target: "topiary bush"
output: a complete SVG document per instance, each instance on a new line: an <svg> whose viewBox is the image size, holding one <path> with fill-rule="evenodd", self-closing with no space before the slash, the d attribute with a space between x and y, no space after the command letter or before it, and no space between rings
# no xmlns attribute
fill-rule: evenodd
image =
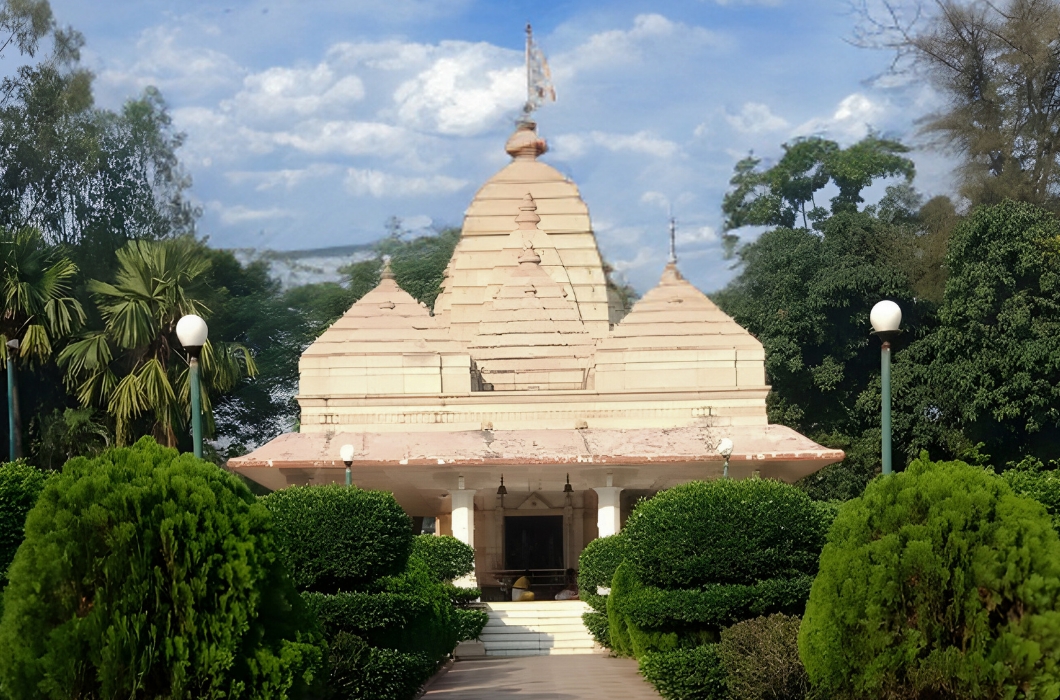
<svg viewBox="0 0 1060 700"><path fill-rule="evenodd" d="M717 650L726 674L728 688L732 696L741 700L804 700L810 691L809 680L800 660L798 649L799 617L776 614L738 623L722 631Z"/></svg>
<svg viewBox="0 0 1060 700"><path fill-rule="evenodd" d="M640 660L639 667L642 674L666 700L726 700L730 697L727 689L725 672L716 645L711 644L685 649L645 654Z"/></svg>
<svg viewBox="0 0 1060 700"><path fill-rule="evenodd" d="M261 500L272 514L285 561L299 590L327 593L357 590L382 577L402 574L413 545L411 521L390 493L329 485L304 487L293 486L269 494Z"/></svg>
<svg viewBox="0 0 1060 700"><path fill-rule="evenodd" d="M329 665L330 675L327 687L322 696L326 700L347 700L351 698L361 698L373 700L406 700L415 696L422 685L433 673L437 663L425 654L406 653L390 649L373 647L355 635L340 631L329 643Z"/></svg>
<svg viewBox="0 0 1060 700"><path fill-rule="evenodd" d="M452 536L438 536L430 534L414 536L412 551L414 555L426 563L436 580L443 581L451 581L471 573L474 569L474 561L475 553L473 548Z"/></svg>
<svg viewBox="0 0 1060 700"><path fill-rule="evenodd" d="M481 634L489 619L488 613L484 610L474 609L458 608L453 611L455 618L455 623L458 641L465 641L477 639Z"/></svg>
<svg viewBox="0 0 1060 700"><path fill-rule="evenodd" d="M924 453L903 472L875 480L860 498L843 505L829 535L799 634L799 653L813 684L825 697L1056 698L1060 688L1060 541L1042 505L1014 494L1002 479L985 470L959 462L931 462Z"/></svg>
<svg viewBox="0 0 1060 700"><path fill-rule="evenodd" d="M691 588L709 584L751 584L768 579L814 575L827 530L821 511L802 489L772 480L754 479L739 480L723 479L709 482L692 482L669 489L638 505L628 518L623 532L628 544L628 557L641 583L667 588Z"/></svg>
<svg viewBox="0 0 1060 700"><path fill-rule="evenodd" d="M23 538L26 517L47 483L49 475L42 471L21 461L0 463L0 590L7 584L7 571Z"/></svg>
<svg viewBox="0 0 1060 700"><path fill-rule="evenodd" d="M215 466L142 438L133 447L107 450L95 459L75 458L67 463L61 475L48 482L25 522L25 539L12 562L0 632L0 679L10 700L77 697L198 698L276 698L305 696L316 679L325 652L320 635L284 570L269 514L238 479Z"/></svg>
<svg viewBox="0 0 1060 700"><path fill-rule="evenodd" d="M579 558L578 585L580 598L600 613L606 613L606 595L598 595L597 590L601 588L610 588L613 576L619 565L626 559L627 541L623 533L614 535L593 540L584 548Z"/></svg>

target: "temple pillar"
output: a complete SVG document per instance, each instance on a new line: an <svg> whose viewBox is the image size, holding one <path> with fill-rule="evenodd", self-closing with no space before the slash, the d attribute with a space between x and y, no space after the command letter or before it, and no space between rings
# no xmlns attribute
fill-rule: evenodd
<svg viewBox="0 0 1060 700"><path fill-rule="evenodd" d="M452 533L455 538L474 548L475 544L474 529L474 502L475 490L467 490L463 488L451 491L452 507ZM474 571L469 575L453 581L454 585L467 588L477 587L477 581Z"/></svg>
<svg viewBox="0 0 1060 700"><path fill-rule="evenodd" d="M621 525L620 495L623 489L621 487L607 486L605 487L597 487L593 489L598 495L598 517L597 521L599 537L605 537L619 533Z"/></svg>

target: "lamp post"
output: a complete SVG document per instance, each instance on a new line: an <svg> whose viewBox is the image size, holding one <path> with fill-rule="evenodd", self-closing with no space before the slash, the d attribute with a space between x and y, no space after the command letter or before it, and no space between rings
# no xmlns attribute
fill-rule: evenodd
<svg viewBox="0 0 1060 700"><path fill-rule="evenodd" d="M902 333L899 329L902 317L901 309L894 301L885 300L877 303L870 312L870 321L874 330L873 334L878 336L882 342L881 349L881 453L883 474L892 474L891 425L891 343Z"/></svg>
<svg viewBox="0 0 1060 700"><path fill-rule="evenodd" d="M202 435L201 392L199 362L199 354L208 337L208 328L202 317L192 314L182 317L177 323L176 332L178 339L189 355L189 369L191 404L191 414L193 438L193 449L195 457L202 458Z"/></svg>
<svg viewBox="0 0 1060 700"><path fill-rule="evenodd" d="M734 447L732 440L728 438L724 438L717 444L717 452L724 458L723 477L725 479L729 478L729 460Z"/></svg>
<svg viewBox="0 0 1060 700"><path fill-rule="evenodd" d="M13 339L6 342L7 352L7 377L8 399L9 431L9 461L13 462L22 456L21 433L21 419L19 407L17 388L17 375L16 358L21 342L17 339Z"/></svg>
<svg viewBox="0 0 1060 700"><path fill-rule="evenodd" d="M340 449L340 456L345 465L345 482L347 487L352 486L352 474L351 470L355 449L352 444L343 444Z"/></svg>

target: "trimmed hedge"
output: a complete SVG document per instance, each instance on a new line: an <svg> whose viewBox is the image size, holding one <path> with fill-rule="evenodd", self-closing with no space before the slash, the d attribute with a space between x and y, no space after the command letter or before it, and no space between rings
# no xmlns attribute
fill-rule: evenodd
<svg viewBox="0 0 1060 700"><path fill-rule="evenodd" d="M708 585L701 589L685 589L669 590L648 586L637 586L622 599L621 608L626 617L637 625L648 626L684 625L719 628L766 614L802 612L814 581L812 577L802 576L793 579L773 579L759 582L753 585Z"/></svg>
<svg viewBox="0 0 1060 700"><path fill-rule="evenodd" d="M0 590L7 584L7 571L24 536L24 527L26 518L49 479L49 475L42 471L21 461L0 463Z"/></svg>
<svg viewBox="0 0 1060 700"><path fill-rule="evenodd" d="M1060 690L1060 541L1042 504L1014 494L1004 480L983 469L960 462L931 462L925 453L902 472L874 480L861 497L844 505L830 532L800 631L799 654L816 689L831 697L1055 698Z"/></svg>
<svg viewBox="0 0 1060 700"><path fill-rule="evenodd" d="M81 457L70 460L59 477L49 480L25 523L25 539L10 568L0 632L0 678L9 700L84 697L232 697L268 699L309 695L326 652L321 637L283 568L269 514L238 478L209 463L143 438L132 447L108 450L92 460Z"/></svg>
<svg viewBox="0 0 1060 700"><path fill-rule="evenodd" d="M763 580L814 575L828 528L821 511L803 490L776 481L757 479L741 480L724 479L710 482L692 482L669 489L638 505L628 518L623 533L628 542L627 560L635 567L637 578L645 584L668 588L692 588L710 584L753 584Z"/></svg>
<svg viewBox="0 0 1060 700"><path fill-rule="evenodd" d="M729 696L725 673L716 645L710 644L687 649L681 649L665 652L646 653L640 660L640 672L666 700L727 700Z"/></svg>
<svg viewBox="0 0 1060 700"><path fill-rule="evenodd" d="M606 613L606 596L597 595L597 588L610 588L615 571L624 560L627 553L627 539L620 533L614 535L593 540L584 548L579 558L579 570L578 575L579 597L599 613Z"/></svg>
<svg viewBox="0 0 1060 700"><path fill-rule="evenodd" d="M438 664L425 654L408 653L371 646L355 635L341 632L332 638L329 647L329 661L330 675L326 691L323 695L325 700L345 700L352 699L377 700L407 700L415 696L421 686L433 673Z"/></svg>
<svg viewBox="0 0 1060 700"><path fill-rule="evenodd" d="M413 545L411 521L390 493L328 485L305 487L292 486L269 494L261 500L272 514L285 561L295 584L300 590L327 593L359 590L381 577L402 574Z"/></svg>
<svg viewBox="0 0 1060 700"><path fill-rule="evenodd" d="M458 641L465 641L477 639L482 632L488 621L489 616L487 612L483 610L473 609L462 609L458 608L453 611Z"/></svg>
<svg viewBox="0 0 1060 700"><path fill-rule="evenodd" d="M582 615L583 623L595 640L602 646L608 648L612 648L612 644L609 633L609 628L608 617L606 613L596 612L587 612Z"/></svg>
<svg viewBox="0 0 1060 700"><path fill-rule="evenodd" d="M436 579L440 581L451 581L471 573L474 569L474 561L475 553L473 548L452 536L438 536L429 534L414 536L412 553L426 563Z"/></svg>
<svg viewBox="0 0 1060 700"><path fill-rule="evenodd" d="M429 604L427 599L417 594L373 593L358 592L330 594L310 592L301 594L308 608L314 613L324 633L330 638L343 631L363 637L373 632L391 627L402 627L412 624L415 619L428 611Z"/></svg>

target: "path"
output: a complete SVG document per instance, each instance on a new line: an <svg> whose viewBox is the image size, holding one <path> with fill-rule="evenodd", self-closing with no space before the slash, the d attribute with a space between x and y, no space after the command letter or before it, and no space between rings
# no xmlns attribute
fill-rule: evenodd
<svg viewBox="0 0 1060 700"><path fill-rule="evenodd" d="M637 672L637 661L608 657L601 654L491 658L483 660L458 662L428 690L422 700L615 700L659 700L660 696Z"/></svg>

